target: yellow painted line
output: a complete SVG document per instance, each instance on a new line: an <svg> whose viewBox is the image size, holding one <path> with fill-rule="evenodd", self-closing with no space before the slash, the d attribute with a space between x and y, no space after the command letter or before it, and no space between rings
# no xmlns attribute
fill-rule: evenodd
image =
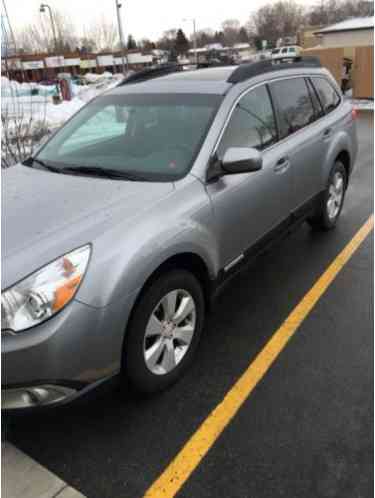
<svg viewBox="0 0 375 498"><path fill-rule="evenodd" d="M290 314L243 374L226 395L222 402L215 408L192 436L170 464L146 492L145 497L150 498L167 498L174 497L204 457L259 382L284 348L289 340L341 270L371 231L374 225L374 219L372 215L316 282Z"/></svg>

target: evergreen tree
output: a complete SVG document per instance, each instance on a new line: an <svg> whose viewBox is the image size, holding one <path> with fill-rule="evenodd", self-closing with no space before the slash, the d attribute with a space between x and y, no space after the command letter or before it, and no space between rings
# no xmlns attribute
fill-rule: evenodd
<svg viewBox="0 0 375 498"><path fill-rule="evenodd" d="M127 44L127 48L130 50L138 48L136 42L131 34L129 34Z"/></svg>
<svg viewBox="0 0 375 498"><path fill-rule="evenodd" d="M189 49L189 42L184 33L182 29L178 29L176 37L174 46L175 50L178 55L186 53Z"/></svg>

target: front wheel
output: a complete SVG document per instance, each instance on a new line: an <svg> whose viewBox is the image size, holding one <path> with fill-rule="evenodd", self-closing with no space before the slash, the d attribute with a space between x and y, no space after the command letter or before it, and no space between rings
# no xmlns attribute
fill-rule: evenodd
<svg viewBox="0 0 375 498"><path fill-rule="evenodd" d="M347 182L347 176L345 168L341 161L336 161L334 166L330 174L327 187L320 205L318 208L317 214L307 220L312 227L325 230L329 230L334 228L340 215L344 201L345 193Z"/></svg>
<svg viewBox="0 0 375 498"><path fill-rule="evenodd" d="M201 335L204 319L204 297L200 283L192 274L184 270L174 270L160 277L145 289L136 306L126 334L123 357L124 369L131 384L138 392L151 393L163 390L173 383L183 374L193 357Z"/></svg>

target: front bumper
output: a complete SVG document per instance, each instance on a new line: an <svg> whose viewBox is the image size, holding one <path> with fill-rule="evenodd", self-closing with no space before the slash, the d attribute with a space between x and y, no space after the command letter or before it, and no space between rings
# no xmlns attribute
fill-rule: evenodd
<svg viewBox="0 0 375 498"><path fill-rule="evenodd" d="M2 337L2 410L16 410L65 403L76 398L97 384L117 374L121 367L123 342L125 329L132 305L132 299L119 301L102 308L95 308L73 300L62 312L43 323L29 330L16 335Z"/></svg>

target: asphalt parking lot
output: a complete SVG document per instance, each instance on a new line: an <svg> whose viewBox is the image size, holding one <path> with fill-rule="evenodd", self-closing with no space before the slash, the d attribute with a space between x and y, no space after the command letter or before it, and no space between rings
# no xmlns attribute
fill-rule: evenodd
<svg viewBox="0 0 375 498"><path fill-rule="evenodd" d="M340 252L367 221L373 210L373 114L361 113L358 123L360 151L338 228L330 233L315 233L305 226L258 259L248 270L233 280L220 297L206 324L205 333L195 362L185 377L169 391L148 399L139 399L129 393L113 389L99 393L76 405L31 416L15 418L12 422L10 439L18 447L90 498L142 497L250 364L286 318ZM371 496L373 491L373 296L373 236L372 231L339 273L220 436L178 492L178 497L214 497L363 498ZM171 496L151 492L149 496Z"/></svg>

